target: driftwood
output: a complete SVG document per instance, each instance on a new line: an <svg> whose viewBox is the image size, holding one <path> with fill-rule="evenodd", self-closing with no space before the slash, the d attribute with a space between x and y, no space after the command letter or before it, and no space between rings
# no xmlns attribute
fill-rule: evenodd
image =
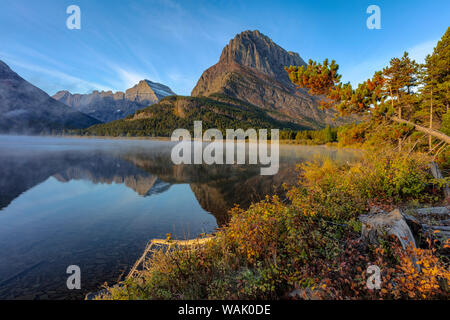
<svg viewBox="0 0 450 320"><path fill-rule="evenodd" d="M450 232L450 226L440 226L442 225L436 226L430 226L426 225L423 227L428 228L435 230L444 231Z"/></svg>
<svg viewBox="0 0 450 320"><path fill-rule="evenodd" d="M205 244L210 241L214 237L207 237L205 238L201 238L189 240L174 240L154 239L149 242L146 247L142 255L136 262L130 271L126 279L132 278L136 272L139 266L144 262L146 258L149 253L157 251L156 246L164 246L168 248L179 247L187 247L194 248Z"/></svg>
<svg viewBox="0 0 450 320"><path fill-rule="evenodd" d="M424 208L411 210L414 212L419 215L427 216L428 215L433 215L445 217L449 215L450 215L449 209L446 207L433 207L429 208Z"/></svg>
<svg viewBox="0 0 450 320"><path fill-rule="evenodd" d="M445 230L441 229L444 227L440 226L433 226L423 225L423 229L424 233L428 235L433 238L440 240L442 242L444 242L450 239L450 230Z"/></svg>
<svg viewBox="0 0 450 320"><path fill-rule="evenodd" d="M430 208L414 209L409 211L415 214L415 218L409 215L403 215L410 227L416 235L424 235L432 238L437 239L442 242L450 238L450 212L448 208L444 207L434 207Z"/></svg>
<svg viewBox="0 0 450 320"><path fill-rule="evenodd" d="M151 240L150 244L157 245L166 245L170 247L177 246L181 246L181 247L185 246L189 246L189 247L198 245L202 245L210 241L213 237L205 237L207 238L203 238L188 240L171 240L155 239Z"/></svg>

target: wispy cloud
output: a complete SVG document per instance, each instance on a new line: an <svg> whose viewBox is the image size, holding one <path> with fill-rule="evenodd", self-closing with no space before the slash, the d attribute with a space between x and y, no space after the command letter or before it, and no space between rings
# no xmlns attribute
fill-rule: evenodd
<svg viewBox="0 0 450 320"><path fill-rule="evenodd" d="M129 88L135 85L140 81L146 79L147 79L146 75L132 71L126 70L120 67L115 67L115 71L117 74L122 83L125 88Z"/></svg>
<svg viewBox="0 0 450 320"><path fill-rule="evenodd" d="M12 57L4 53L0 52L1 59L3 60L14 69L15 68L21 68L30 71L34 78L38 77L41 75L45 75L51 78L56 79L61 86L73 92L85 93L94 90L111 90L111 88L102 84L97 83L85 80L63 72L58 70L48 68L22 61ZM38 83L32 83L40 87L42 86ZM52 94L55 92L46 92ZM47 88L40 88L45 90Z"/></svg>
<svg viewBox="0 0 450 320"><path fill-rule="evenodd" d="M407 51L412 59L419 63L424 63L425 59L428 54L432 54L433 51L439 40L437 39L435 40L427 41L414 46L408 50Z"/></svg>

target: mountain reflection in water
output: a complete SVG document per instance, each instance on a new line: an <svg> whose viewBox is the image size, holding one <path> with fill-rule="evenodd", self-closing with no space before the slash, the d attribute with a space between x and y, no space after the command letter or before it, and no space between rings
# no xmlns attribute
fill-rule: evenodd
<svg viewBox="0 0 450 320"><path fill-rule="evenodd" d="M174 165L169 156L174 143L161 141L81 139L0 136L0 249L3 253L0 262L0 298L82 298L86 292L98 289L105 281L113 282L132 265L142 252L147 242L153 238L164 238L167 233L172 233L175 238L193 238L204 232L213 232L215 228L227 222L227 211L236 204L245 208L252 202L262 199L267 194L282 193L282 183L296 183L295 164L319 157L340 161L351 161L358 157L358 152L322 147L280 146L280 170L276 176L261 176L259 165ZM73 264L80 265L82 272L82 290L74 292L66 289L66 267Z"/></svg>

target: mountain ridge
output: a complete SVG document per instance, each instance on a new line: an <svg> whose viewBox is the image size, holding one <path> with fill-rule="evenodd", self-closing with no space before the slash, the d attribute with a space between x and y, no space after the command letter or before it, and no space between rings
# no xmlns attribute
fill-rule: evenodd
<svg viewBox="0 0 450 320"><path fill-rule="evenodd" d="M81 94L75 93L73 94L66 90L59 91L52 97L67 105L93 117L103 122L108 122L120 119L132 114L138 110L158 102L165 97L171 95L176 95L168 86L145 79L134 86L128 89L124 92L120 91L115 92L109 91L94 91L88 94Z"/></svg>

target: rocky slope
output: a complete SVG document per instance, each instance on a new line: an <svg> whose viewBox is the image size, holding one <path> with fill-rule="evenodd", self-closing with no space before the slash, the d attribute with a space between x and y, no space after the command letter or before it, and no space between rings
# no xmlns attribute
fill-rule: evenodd
<svg viewBox="0 0 450 320"><path fill-rule="evenodd" d="M40 89L31 84L22 78L8 67L4 62L0 61L0 133L26 133L31 134L51 132L54 129L59 130L64 129L85 128L98 123L99 121L70 107L54 99Z"/></svg>
<svg viewBox="0 0 450 320"><path fill-rule="evenodd" d="M238 35L224 48L218 63L205 71L192 92L192 96L209 96L214 93L218 93L243 100L254 105L261 107L269 111L274 118L293 121L307 128L315 129L330 124L335 125L334 114L330 111L321 111L318 107L318 100L308 95L306 91L297 89L290 81L283 67L291 65L304 65L305 63L298 53L288 52L276 44L269 38L258 31L245 31Z"/></svg>
<svg viewBox="0 0 450 320"><path fill-rule="evenodd" d="M142 80L133 87L123 92L101 91L103 92L95 91L89 94L72 94L68 91L60 91L52 97L70 106L103 122L108 122L123 118L141 109L158 102L163 98L175 94L170 88L164 85L147 80Z"/></svg>

